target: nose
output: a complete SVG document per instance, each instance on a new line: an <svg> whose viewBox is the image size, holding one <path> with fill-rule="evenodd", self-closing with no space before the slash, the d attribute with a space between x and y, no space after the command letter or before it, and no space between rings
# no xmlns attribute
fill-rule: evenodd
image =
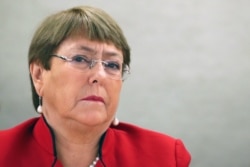
<svg viewBox="0 0 250 167"><path fill-rule="evenodd" d="M90 82L93 83L97 83L101 81L102 79L106 77L106 73L104 68L102 64L102 61L98 60L92 60L90 64L89 65L89 70Z"/></svg>
<svg viewBox="0 0 250 167"><path fill-rule="evenodd" d="M89 68L91 69L98 63L102 65L102 61L100 60L91 60L89 64Z"/></svg>

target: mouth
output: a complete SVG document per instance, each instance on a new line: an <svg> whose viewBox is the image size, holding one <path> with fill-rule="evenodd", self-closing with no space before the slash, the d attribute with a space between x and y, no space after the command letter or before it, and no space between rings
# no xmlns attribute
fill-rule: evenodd
<svg viewBox="0 0 250 167"><path fill-rule="evenodd" d="M91 95L93 96L88 96L82 99L82 100L87 101L100 102L104 103L104 99L102 97Z"/></svg>

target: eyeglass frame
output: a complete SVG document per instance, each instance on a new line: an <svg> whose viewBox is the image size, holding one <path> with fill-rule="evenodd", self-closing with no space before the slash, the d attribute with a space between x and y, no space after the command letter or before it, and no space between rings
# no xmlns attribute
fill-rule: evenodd
<svg viewBox="0 0 250 167"><path fill-rule="evenodd" d="M81 56L88 65L88 66L89 69L93 68L99 61L101 63L104 69L105 70L104 64L105 65L107 65L108 62L112 60L107 60L93 59L89 59L83 56ZM130 75L131 74L129 66L127 64L121 63L121 69L122 67L121 75L122 73L120 80L119 78L115 78L109 77L112 79L125 81L123 80L127 79L128 75ZM67 62L72 62L75 61L71 58L69 58L66 56L55 54L51 54L51 56L59 58ZM124 66L125 64L125 68Z"/></svg>

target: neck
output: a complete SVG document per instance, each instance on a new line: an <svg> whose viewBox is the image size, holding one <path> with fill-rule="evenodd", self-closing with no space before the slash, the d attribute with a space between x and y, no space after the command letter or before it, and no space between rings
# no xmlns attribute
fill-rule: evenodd
<svg viewBox="0 0 250 167"><path fill-rule="evenodd" d="M97 126L95 127L87 127L75 124L75 123L64 121L63 120L64 124L60 124L53 122L51 123L48 119L48 124L50 125L53 130L55 137L56 150L57 154L57 158L60 160L64 167L73 166L89 167L90 163L91 165L98 155L99 144L101 137L106 130L108 128L101 128ZM74 126L71 125L73 124Z"/></svg>
<svg viewBox="0 0 250 167"><path fill-rule="evenodd" d="M55 141L57 154L58 158L62 163L65 167L72 166L76 166L86 167L90 165L95 159L98 155L99 144L101 136L101 135L92 134L88 133L89 134L82 133L81 135L73 136L67 135L65 136L61 134L55 133Z"/></svg>
<svg viewBox="0 0 250 167"><path fill-rule="evenodd" d="M86 167L90 165L94 161L98 154L99 144L99 142L92 142L83 144L75 143L71 143L67 141L58 139L56 139L56 149L58 157L58 159L62 162L63 166L67 167L70 166L82 166L82 167L86 166Z"/></svg>

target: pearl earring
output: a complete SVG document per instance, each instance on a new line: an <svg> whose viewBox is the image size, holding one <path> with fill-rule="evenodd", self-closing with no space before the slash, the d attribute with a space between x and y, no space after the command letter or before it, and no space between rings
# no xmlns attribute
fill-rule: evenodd
<svg viewBox="0 0 250 167"><path fill-rule="evenodd" d="M115 117L112 123L114 126L118 126L119 125L119 121L117 117Z"/></svg>
<svg viewBox="0 0 250 167"><path fill-rule="evenodd" d="M40 114L42 113L42 103L41 105L42 101L41 103L42 99L39 95L39 104L37 108L37 113Z"/></svg>

